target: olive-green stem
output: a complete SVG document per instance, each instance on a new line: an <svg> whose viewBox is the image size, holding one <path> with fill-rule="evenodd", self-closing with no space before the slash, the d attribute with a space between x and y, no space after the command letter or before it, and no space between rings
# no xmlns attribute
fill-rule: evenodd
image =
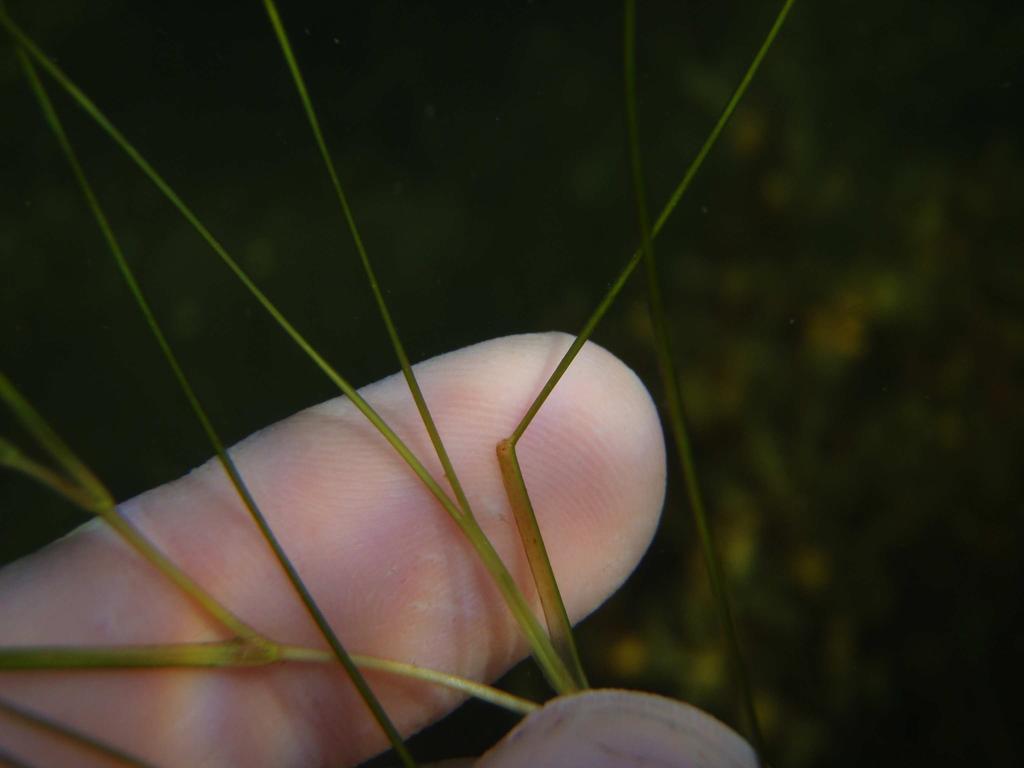
<svg viewBox="0 0 1024 768"><path fill-rule="evenodd" d="M291 74L317 146L356 248L374 298L420 416L447 478L455 494L458 508L463 516L474 520L474 515L423 395L385 300L325 140L302 74L273 0L264 0L264 4ZM558 684L555 689L564 693L587 685L571 635L571 629L552 575L541 595L546 614L552 601L551 594L553 588L557 605L561 607L562 625L552 639L554 650L574 676L573 685L568 689L563 689L564 681ZM519 613L521 600L517 597L506 596L513 613ZM549 677L553 679L564 677L560 671L548 670ZM542 653L538 655L538 659L546 669ZM505 578L496 576L501 583L510 584ZM571 648L571 654L565 653L564 648ZM549 617L549 632L552 624ZM546 569L550 575L550 564Z"/></svg>
<svg viewBox="0 0 1024 768"><path fill-rule="evenodd" d="M406 381L428 435L456 497L459 507L467 514L472 514L470 505L461 485L419 385L387 305L332 159L327 147L316 113L286 33L273 0L265 0L265 7L291 73L321 156L355 245L370 287Z"/></svg>
<svg viewBox="0 0 1024 768"><path fill-rule="evenodd" d="M337 659L328 651L265 641L258 643L236 640L216 642L103 646L40 646L0 648L0 670L7 672L26 672L31 671L164 668L251 668L286 662L295 663L333 663ZM404 662L359 654L351 654L352 661L363 670L370 669L443 686L519 714L527 714L540 706L534 702L465 678Z"/></svg>
<svg viewBox="0 0 1024 768"><path fill-rule="evenodd" d="M506 439L498 443L496 451L503 482L540 599L549 633L555 650L573 675L579 688L586 689L588 684L573 636L566 608L561 596L518 460L515 445L512 440Z"/></svg>
<svg viewBox="0 0 1024 768"><path fill-rule="evenodd" d="M269 641L253 643L241 640L217 641L219 642L101 646L36 646L0 648L0 669L9 672L44 670L121 669L204 667L250 667L266 665L283 659L280 647Z"/></svg>
<svg viewBox="0 0 1024 768"><path fill-rule="evenodd" d="M125 518L121 515L108 491L13 386L4 375L0 372L0 397L39 444L50 453L71 479L65 478L52 470L25 457L20 450L5 440L0 440L0 463L23 472L69 499L89 513L100 517L131 546L217 621L239 637L254 641L258 639L259 634L210 595L148 540Z"/></svg>
<svg viewBox="0 0 1024 768"><path fill-rule="evenodd" d="M625 0L624 46L625 96L632 178L647 278L650 312L660 373L668 406L668 416L701 546L714 598L729 650L729 655L740 692L740 698L750 734L759 759L762 763L766 760L765 746L754 703L753 692L740 644L719 555L712 536L693 459L691 442L685 425L679 377L676 370L653 246L653 235L648 216L639 140L635 82L635 0ZM758 64L784 20L793 0L787 0L754 62ZM748 71L744 84L753 76L753 71Z"/></svg>
<svg viewBox="0 0 1024 768"><path fill-rule="evenodd" d="M136 768L150 768L150 764L117 748L113 747L69 726L0 698L0 710L5 716L19 721L31 727L48 732L80 748L87 750L123 765L132 766ZM0 753L0 764L21 765L28 765L9 758Z"/></svg>
<svg viewBox="0 0 1024 768"><path fill-rule="evenodd" d="M49 64L39 51L9 19L1 9L2 21L18 42L18 54L47 119L55 133L114 256L122 275L198 420L236 491L243 502L295 591L328 644L332 649L359 693L406 766L415 766L414 762L405 747L400 735L322 613L261 512L200 403L170 347L135 278L88 182L59 120L24 50L28 49L40 64ZM131 540L131 527L114 514L111 519L113 525ZM182 573L168 570L179 584L187 589ZM255 634L242 624L239 629L247 636ZM232 615L218 617L223 621L237 621Z"/></svg>

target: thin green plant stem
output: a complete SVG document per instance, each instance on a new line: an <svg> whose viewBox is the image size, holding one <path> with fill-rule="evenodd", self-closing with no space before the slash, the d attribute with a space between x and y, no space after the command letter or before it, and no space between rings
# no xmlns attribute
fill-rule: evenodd
<svg viewBox="0 0 1024 768"><path fill-rule="evenodd" d="M0 13L0 21L40 66L64 88L71 97L126 154L196 231L247 290L293 341L336 386L350 399L417 474L435 496L447 496L418 460L383 420L345 379L341 377L284 316L281 312L258 287L178 195L98 108L34 43L6 14ZM458 513L458 509L449 501L448 506Z"/></svg>
<svg viewBox="0 0 1024 768"><path fill-rule="evenodd" d="M47 95L22 47L18 46L18 54L48 122L54 131L132 295L140 309L158 344L230 480L297 594L373 716L406 766L415 766L415 762L405 747L401 736L364 678L351 659L273 532L224 446L171 349L126 260ZM253 637L257 634L218 605L214 609L221 620L237 625L243 636ZM141 538L124 519L112 514L109 519L116 529L131 540L137 541ZM176 582L187 589L191 584L179 578ZM156 563L163 557L154 554Z"/></svg>
<svg viewBox="0 0 1024 768"><path fill-rule="evenodd" d="M0 670L11 672L47 670L125 669L154 668L223 668L264 666L284 659L280 646L273 642L253 643L237 639L213 642L100 646L17 646L0 648Z"/></svg>
<svg viewBox="0 0 1024 768"><path fill-rule="evenodd" d="M699 151L657 218L652 229L652 239L657 236L686 192L746 92L787 18L795 0L785 0L761 45L744 75Z"/></svg>
<svg viewBox="0 0 1024 768"><path fill-rule="evenodd" d="M0 466L5 466L28 477L49 488L78 506L86 510L90 509L95 501L80 485L67 479L48 467L28 457L12 443L4 438L0 438Z"/></svg>
<svg viewBox="0 0 1024 768"><path fill-rule="evenodd" d="M467 679L406 663L355 654L353 658L363 667L422 680L447 687L512 712L525 715L539 708L537 703L490 686L484 685Z"/></svg>
<svg viewBox="0 0 1024 768"><path fill-rule="evenodd" d="M182 390L208 437L212 436L214 445L218 444L212 425L187 379L133 273L94 191L86 176L75 151L33 65L20 45L16 47L16 54L43 114L69 164L78 185L126 284ZM37 416L36 433L41 435L52 454L56 457L97 501L92 511L99 515L145 557L199 603L222 624L240 637L255 641L260 635L203 590L149 542L117 511L114 499L89 470ZM24 413L34 413L29 407Z"/></svg>
<svg viewBox="0 0 1024 768"><path fill-rule="evenodd" d="M661 210L651 230L651 239L656 239L688 189L744 95L788 16L794 0L785 0L762 44L698 152L685 171L683 177ZM642 259L643 249L638 247L612 283L609 289L587 320L574 340L511 435L513 443L518 441L544 403L620 293Z"/></svg>
<svg viewBox="0 0 1024 768"><path fill-rule="evenodd" d="M321 157L353 240L377 306L422 421L463 514L474 519L472 510L419 385L389 310L332 158L328 149L314 106L275 3L271 0L264 0L264 5L297 91ZM579 661L575 656L575 667L566 665L576 678L574 688L587 687ZM554 641L555 651L559 650L559 643Z"/></svg>
<svg viewBox="0 0 1024 768"><path fill-rule="evenodd" d="M294 83L323 162L353 240L366 276L402 371L422 421L458 503L458 507L466 517L475 520L472 510L419 385L389 310L332 158L326 144L320 124L285 29L273 0L264 0L264 5ZM551 637L554 650L572 677L571 686L560 683L557 689L563 693L588 686L571 635L571 629L556 585L554 592L561 610L563 627ZM545 612L551 601L550 586L541 593ZM572 653L567 653L563 650L567 645ZM554 585L553 576L548 583ZM549 620L549 633L553 623ZM568 641L564 640L568 631ZM466 533L467 528L460 525Z"/></svg>
<svg viewBox="0 0 1024 768"><path fill-rule="evenodd" d="M679 458L689 501L698 532L715 603L725 636L745 718L759 761L763 764L766 758L764 742L754 703L752 687L738 638L738 633L721 563L709 524L693 457L692 445L685 425L679 377L675 365L653 245L652 230L648 214L639 140L639 130L636 103L635 39L636 17L635 0L625 0L624 25L624 64L625 98L631 171L637 216L646 268L650 313L659 368L668 405L668 418Z"/></svg>
<svg viewBox="0 0 1024 768"><path fill-rule="evenodd" d="M121 149L179 212L271 317L329 379L347 396L411 467L436 497L447 496L418 460L383 420L345 379L341 377L284 316L281 312L255 284L247 274L177 194L98 108L34 43L6 14L0 13L0 21L32 57L34 61L59 83L72 98ZM448 507L458 511L449 501Z"/></svg>
<svg viewBox="0 0 1024 768"><path fill-rule="evenodd" d="M359 654L353 654L353 660L362 668L385 672L442 686L492 704L512 712L525 715L539 708L539 703L506 692L491 686L458 676L405 662ZM280 647L282 660L294 661L319 662L327 661L322 650L283 645Z"/></svg>
<svg viewBox="0 0 1024 768"><path fill-rule="evenodd" d="M254 643L262 640L260 635L208 593L167 557L125 518L120 514L112 497L106 489L14 387L4 375L0 372L0 400L5 401L32 436L41 444L73 479L68 480L52 470L24 457L18 449L5 440L0 441L8 447L0 453L14 458L7 461L0 455L0 462L16 470L30 469L26 474L68 498L89 513L101 518L134 549L217 621L237 636Z"/></svg>
<svg viewBox="0 0 1024 768"><path fill-rule="evenodd" d="M89 513L96 514L111 503L112 498L100 481L35 410L4 374L0 371L0 399L7 403L13 414L27 432L60 467L68 475L64 478L52 470L27 457L14 445L4 438L0 445L0 461L11 468L22 472L57 491Z"/></svg>
<svg viewBox="0 0 1024 768"><path fill-rule="evenodd" d="M273 0L264 0L264 4L294 82L321 156L353 240L377 306L420 416L444 471L454 492L459 506L466 515L473 515L471 508L423 395L385 300L336 169L326 144L321 127L295 56Z"/></svg>
<svg viewBox="0 0 1024 768"><path fill-rule="evenodd" d="M43 730L81 748L121 764L138 768L149 768L151 764L96 739L83 732L45 716L31 711L4 699L0 699L0 711L6 716L38 730ZM20 765L26 763L13 763Z"/></svg>
<svg viewBox="0 0 1024 768"><path fill-rule="evenodd" d="M149 669L164 668L252 668L281 663L331 664L337 661L331 651L271 642L256 645L238 639L212 642L102 646L33 646L0 648L0 670L8 673L47 670ZM527 714L540 706L535 702L465 678L405 662L360 654L351 654L352 661L361 669L380 671L449 688L518 714Z"/></svg>
<svg viewBox="0 0 1024 768"><path fill-rule="evenodd" d="M320 355L255 284L167 183L84 93L35 44L6 14L0 12L0 22L44 70L59 83L72 98L125 153L183 216L264 309L314 363L356 406L402 458L469 537L480 558L496 582L532 649L535 657L554 689L562 694L576 689L573 679L543 631L509 573L473 518L463 514L418 459L359 393ZM248 506L252 499L245 493L242 500Z"/></svg>
<svg viewBox="0 0 1024 768"><path fill-rule="evenodd" d="M531 646L534 656L552 687L560 694L569 693L579 689L575 679L554 647L548 635L541 626L523 597L513 578L474 518L466 517L455 521L470 540L484 564L489 570L513 615Z"/></svg>
<svg viewBox="0 0 1024 768"><path fill-rule="evenodd" d="M34 415L34 432L42 436L48 449L96 501L91 511L100 516L145 557L224 625L238 636L254 642L260 638L259 634L208 594L150 543L137 529L118 513L114 499L93 474L22 399L20 412ZM212 432L212 427L160 327L130 267L81 165L59 118L31 62L19 45L16 53L43 114L72 169L73 174L130 291L187 398L206 429Z"/></svg>

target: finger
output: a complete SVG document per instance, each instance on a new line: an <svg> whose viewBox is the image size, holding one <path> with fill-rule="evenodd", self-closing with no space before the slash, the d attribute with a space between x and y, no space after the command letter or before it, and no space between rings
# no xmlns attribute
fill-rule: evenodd
<svg viewBox="0 0 1024 768"><path fill-rule="evenodd" d="M740 735L707 713L683 702L637 691L595 690L555 699L520 722L513 731L475 763L476 768L517 768L521 766L559 766L563 768L620 768L624 766L665 766L680 765L729 766L733 768L753 768L758 765L756 753Z"/></svg>
<svg viewBox="0 0 1024 768"><path fill-rule="evenodd" d="M399 659L477 679L494 679L528 650L499 594L454 523L403 462L345 397L313 407L252 436L232 449L232 455L288 555L349 651ZM312 764L359 761L387 746L382 734L337 666L288 664L254 670L166 670L89 673L19 673L0 675L0 686L6 695L160 764ZM629 574L653 536L664 493L664 449L657 415L643 385L619 360L588 343L520 442L519 456L570 617L576 622L602 602ZM102 526L91 524L2 573L0 644L191 642L223 638L226 633ZM480 524L523 589L532 596L531 580L498 471L494 445L511 432L572 339L562 334L503 337L418 364L416 373ZM215 461L186 476L125 503L122 510L170 557L246 622L275 640L316 647L325 645ZM445 690L379 673L367 677L396 724L407 734L436 719L459 702ZM361 391L435 475L442 475L403 379L395 375Z"/></svg>

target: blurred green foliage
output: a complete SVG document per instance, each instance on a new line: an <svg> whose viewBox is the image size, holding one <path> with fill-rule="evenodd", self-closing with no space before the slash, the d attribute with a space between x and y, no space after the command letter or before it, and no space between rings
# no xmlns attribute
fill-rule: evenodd
<svg viewBox="0 0 1024 768"><path fill-rule="evenodd" d="M1024 454L1024 278L1021 251L1024 14L1017 3L799 3L747 99L658 246L698 461L776 765L1019 762L1022 748L1011 668L1020 646L1021 458ZM626 166L618 3L580 9L521 2L432 7L417 3L298 3L281 8L361 226L413 358L418 359L506 332L578 328L637 241ZM10 2L11 11L162 171L294 321L355 382L366 383L396 368L268 26L259 8L107 2ZM6 46L0 48L0 269L1 364L23 392L122 499L183 473L210 453L121 284ZM153 302L224 436L232 440L333 393L125 160L58 95L70 133ZM581 644L594 683L647 688L681 697L736 723L734 694L682 489L673 476L662 531L625 590L583 626ZM661 204L696 150L769 25L778 3L643 3L639 12L640 122L652 204ZM72 511L19 478L0 476L0 558L16 558L75 524ZM657 387L641 284L637 284L600 328L597 338ZM509 722L472 704L469 715L420 739L421 756L479 750ZM472 715L477 741L453 741ZM539 684L528 671L511 681L521 691Z"/></svg>

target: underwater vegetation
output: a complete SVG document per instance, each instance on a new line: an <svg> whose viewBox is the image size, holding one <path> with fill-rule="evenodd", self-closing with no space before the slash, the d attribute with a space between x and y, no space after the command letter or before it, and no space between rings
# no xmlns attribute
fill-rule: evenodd
<svg viewBox="0 0 1024 768"><path fill-rule="evenodd" d="M657 247L698 469L723 558L770 754L780 766L974 758L1012 765L1022 754L1006 660L1020 647L1021 433L1024 428L1024 271L1021 266L1021 12L1014 3L982 9L951 3L798 4L781 38ZM621 88L621 9L616 2L583 21L571 9L519 3L438 10L417 4L297 4L281 9L340 172L410 355L415 361L494 336L528 331L577 330L638 242L626 147ZM262 10L157 8L130 3L10 3L8 8L168 178L288 315L351 380L361 385L394 371L394 361ZM0 81L5 106L0 136L0 365L120 500L185 473L210 454L120 280L11 55L2 55ZM110 143L52 88L66 126L159 316L227 443L335 393ZM682 487L673 476L660 532L631 582L576 633L591 683L665 692L737 724L735 692ZM650 205L659 207L696 151L771 22L779 3L641 3L638 34L639 112ZM33 550L83 519L66 504L13 474L0 475L0 550L5 561ZM635 280L594 335L659 391L641 278ZM480 751L512 718L473 703L466 712L411 741L418 758ZM527 665L504 683L521 694L545 695L540 674ZM469 717L478 741L452 744Z"/></svg>

